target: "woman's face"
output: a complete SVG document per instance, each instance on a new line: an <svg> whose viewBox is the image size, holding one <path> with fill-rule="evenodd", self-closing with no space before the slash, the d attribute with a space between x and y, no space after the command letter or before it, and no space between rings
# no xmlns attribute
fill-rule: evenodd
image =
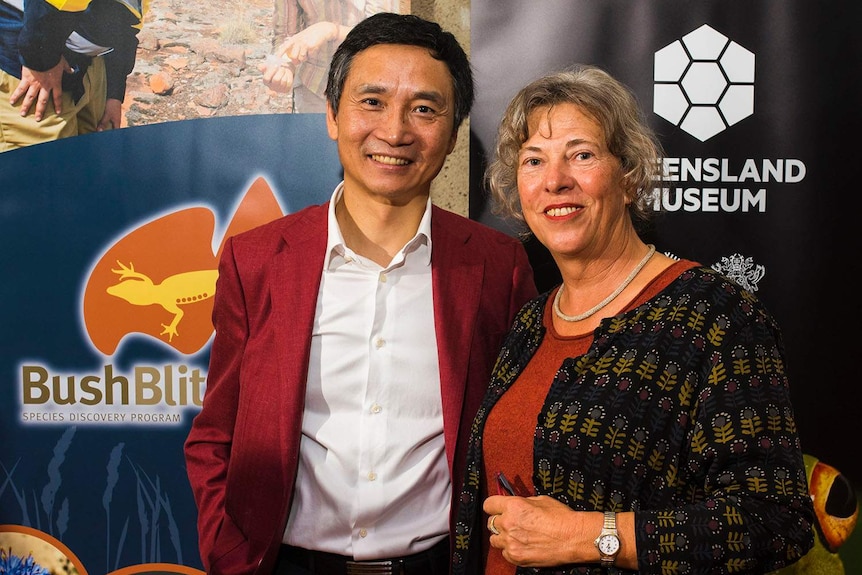
<svg viewBox="0 0 862 575"><path fill-rule="evenodd" d="M626 206L628 202L624 188L620 160L608 151L601 125L574 104L565 103L533 110L528 117L528 138L521 147L518 159L517 174L518 191L525 220L535 236L556 257L597 254L616 240L623 241L631 223Z"/></svg>

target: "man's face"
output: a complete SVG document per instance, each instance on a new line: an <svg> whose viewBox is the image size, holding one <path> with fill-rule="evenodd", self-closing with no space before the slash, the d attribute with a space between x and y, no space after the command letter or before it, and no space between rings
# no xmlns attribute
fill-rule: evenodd
<svg viewBox="0 0 862 575"><path fill-rule="evenodd" d="M454 149L457 133L454 128L454 90L452 78L445 63L433 58L424 47L385 44L372 46L356 55L345 82L336 116L328 108L327 125L329 136L336 140L344 174L346 193L364 194L384 203L402 205L420 195L429 195L431 182L443 166L446 156Z"/></svg>

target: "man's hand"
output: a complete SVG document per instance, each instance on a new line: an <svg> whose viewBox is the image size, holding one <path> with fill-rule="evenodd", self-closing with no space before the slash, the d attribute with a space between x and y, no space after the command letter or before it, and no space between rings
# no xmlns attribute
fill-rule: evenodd
<svg viewBox="0 0 862 575"><path fill-rule="evenodd" d="M290 65L289 61L275 55L269 55L264 63L259 64L258 68L263 74L263 81L266 86L276 92L287 93L292 90L294 79L294 73Z"/></svg>
<svg viewBox="0 0 862 575"><path fill-rule="evenodd" d="M259 70L263 73L263 80L266 86L277 92L286 93L292 89L295 77L294 66L308 59L309 55L315 53L328 43L339 39L340 26L332 22L318 22L306 28L284 41L266 61L258 66Z"/></svg>
<svg viewBox="0 0 862 575"><path fill-rule="evenodd" d="M10 104L15 105L21 99L20 115L23 117L27 115L35 102L35 121L41 121L46 112L49 100L53 100L55 112L60 115L62 108L62 79L64 71L71 73L72 69L62 55L60 61L52 69L40 72L22 66L22 76L19 85L12 93L10 99Z"/></svg>
<svg viewBox="0 0 862 575"><path fill-rule="evenodd" d="M303 62L308 58L309 53L313 54L332 41L337 41L339 37L339 26L332 22L317 22L287 39L276 51L276 56L285 57L294 62Z"/></svg>
<svg viewBox="0 0 862 575"><path fill-rule="evenodd" d="M121 128L122 112L122 101L113 98L109 98L106 100L105 111L97 126L97 132L108 130Z"/></svg>

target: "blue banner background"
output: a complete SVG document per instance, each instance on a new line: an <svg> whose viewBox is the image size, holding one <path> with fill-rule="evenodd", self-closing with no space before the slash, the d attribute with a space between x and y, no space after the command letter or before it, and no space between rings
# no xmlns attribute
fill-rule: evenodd
<svg viewBox="0 0 862 575"><path fill-rule="evenodd" d="M326 136L324 115L271 115L174 122L77 137L0 154L3 191L0 201L0 241L4 247L3 265L5 281L0 284L0 302L5 329L0 330L0 385L7 400L0 402L0 523L32 526L62 541L75 553L88 573L106 573L128 565L158 561L201 568L196 535L196 513L184 467L182 446L196 408L185 409L180 425L62 424L22 422L19 362L44 364L61 373L100 373L106 363L123 372L138 364L180 363L206 370L209 345L191 357L180 354L150 336L128 335L113 356L103 356L90 345L81 320L82 290L92 263L122 233L167 212L193 206L209 207L216 215L214 253L236 205L254 180L264 177L285 213L328 200L341 175L334 143Z"/></svg>

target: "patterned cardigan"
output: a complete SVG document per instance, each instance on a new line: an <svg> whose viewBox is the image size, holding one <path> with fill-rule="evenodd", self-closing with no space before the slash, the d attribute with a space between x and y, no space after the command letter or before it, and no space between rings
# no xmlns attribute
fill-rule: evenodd
<svg viewBox="0 0 862 575"><path fill-rule="evenodd" d="M766 573L796 561L812 547L814 515L786 377L784 351L779 326L755 296L709 268L697 267L687 270L654 297L633 310L603 320L586 355L566 359L557 372L535 426L532 482L536 495L550 495L577 510L634 511L639 573L681 574ZM453 574L480 573L483 537L487 537L482 509L482 432L489 410L523 370L544 338L543 311L551 290L531 301L520 311L498 357L487 394L473 424L456 527ZM603 573L599 565L568 565L550 569L519 568L517 573ZM611 573L633 573L611 567Z"/></svg>

